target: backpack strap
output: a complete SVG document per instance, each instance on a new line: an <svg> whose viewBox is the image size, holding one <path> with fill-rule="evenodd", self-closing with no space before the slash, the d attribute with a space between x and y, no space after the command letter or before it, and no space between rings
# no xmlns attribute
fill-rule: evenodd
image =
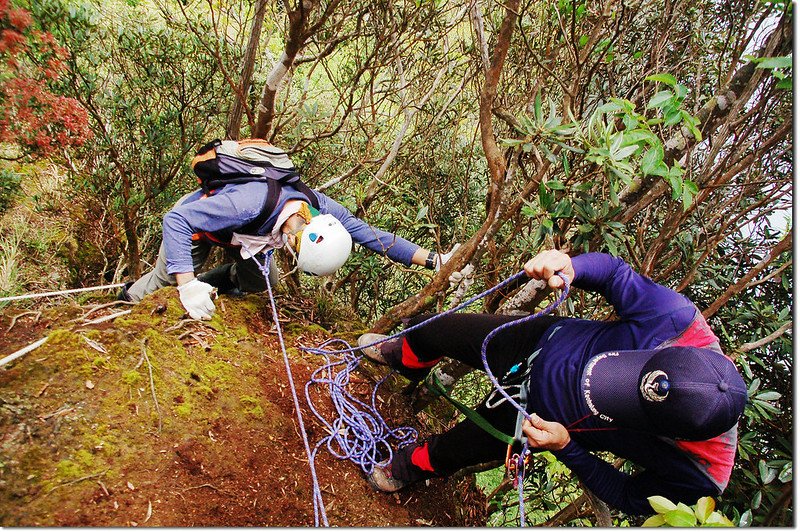
<svg viewBox="0 0 800 532"><path fill-rule="evenodd" d="M284 185L277 180L267 179L268 191L264 204L259 214L256 218L241 229L242 234L254 234L267 220L276 208L280 197L280 193L283 186L291 186L306 196L309 202L315 209L319 210L319 200L312 190L299 179L293 183Z"/></svg>

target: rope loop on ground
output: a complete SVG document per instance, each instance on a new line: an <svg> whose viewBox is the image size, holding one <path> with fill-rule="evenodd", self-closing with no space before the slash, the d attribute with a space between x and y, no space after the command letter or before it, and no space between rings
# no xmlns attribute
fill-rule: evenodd
<svg viewBox="0 0 800 532"><path fill-rule="evenodd" d="M312 412L325 427L329 435L319 441L314 449L315 454L324 445L335 458L350 460L358 465L365 474L369 475L375 466L384 467L391 463L393 455L391 442L394 441L396 447L402 447L415 442L419 436L415 428L409 427L390 428L379 412L377 405L377 393L380 386L392 373L388 374L377 383L371 394L371 404L367 404L350 393L347 386L351 384L351 373L359 366L363 356L354 355L346 341L339 339L332 339L322 344L319 349L324 352L326 347L338 343L345 345L347 351L335 358L330 354L325 354L325 363L314 371L305 386L306 398ZM311 397L311 390L315 385L327 388L336 416L332 421L328 421L316 408Z"/></svg>

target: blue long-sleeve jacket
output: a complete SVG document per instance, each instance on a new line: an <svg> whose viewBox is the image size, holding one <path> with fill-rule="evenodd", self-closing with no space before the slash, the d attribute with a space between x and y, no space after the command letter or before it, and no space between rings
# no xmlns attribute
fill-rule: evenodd
<svg viewBox="0 0 800 532"><path fill-rule="evenodd" d="M590 490L607 503L629 514L654 513L646 497L660 495L672 500L694 505L699 497L719 495L727 484L733 465L736 447L736 426L723 435L704 442L677 441L638 431L614 428L592 415L581 396L580 379L585 365L595 354L610 351L662 348L673 345L703 347L721 352L718 341L695 306L687 298L636 273L622 260L601 253L590 253L572 258L575 272L573 286L602 294L613 306L620 320L615 321L596 321L576 319L560 320L547 331L538 346L541 350L532 363L528 394L528 411L535 412L544 419L561 423L570 431L571 441L565 448L554 453ZM619 471L590 451L607 451L631 461L641 469L632 475Z"/></svg>
<svg viewBox="0 0 800 532"><path fill-rule="evenodd" d="M163 240L166 252L167 272L173 274L193 271L191 248L193 235L199 233L210 233L223 242L229 242L233 232L237 232L259 216L265 203L268 188L262 181L240 184L229 184L215 192L212 196L205 196L200 189L188 197L182 204L175 207L166 214L163 221ZM318 196L321 214L331 214L338 219L351 235L354 242L403 264L410 265L412 256L420 247L403 238L371 226L353 215L342 205L320 192L312 191ZM271 232L279 214L288 200L308 200L304 194L289 186L283 186L275 209L262 226L254 233L260 237Z"/></svg>

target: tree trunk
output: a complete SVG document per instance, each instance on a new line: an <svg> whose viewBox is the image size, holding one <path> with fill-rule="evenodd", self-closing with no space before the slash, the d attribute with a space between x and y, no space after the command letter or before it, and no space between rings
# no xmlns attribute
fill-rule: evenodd
<svg viewBox="0 0 800 532"><path fill-rule="evenodd" d="M255 138L267 139L272 127L275 116L275 100L281 83L292 66L299 52L303 47L308 36L306 32L308 21L311 14L319 5L319 0L300 0L296 9L289 10L287 14L289 21L289 29L288 36L284 50L278 62L272 69L268 76L261 97L258 116L253 134Z"/></svg>
<svg viewBox="0 0 800 532"><path fill-rule="evenodd" d="M506 165L502 152L497 144L492 126L493 109L499 80L510 45L519 7L519 0L510 0L506 5L506 12L499 31L489 70L481 91L479 115L481 138L490 173L490 182L487 201L487 217L479 230L468 241L464 243L424 289L387 311L374 325L372 330L376 332L385 332L391 330L403 318L415 315L428 308L434 304L438 292L446 288L450 274L463 268L484 242L495 234L501 224L499 219L503 186L506 176Z"/></svg>
<svg viewBox="0 0 800 532"><path fill-rule="evenodd" d="M230 111L226 132L227 139L239 139L242 116L246 111L251 131L254 126L252 113L247 104L247 97L252 81L256 55L260 39L267 4L267 0L257 0L256 10L247 46L243 60L242 75L239 87L239 91L235 96L234 102Z"/></svg>

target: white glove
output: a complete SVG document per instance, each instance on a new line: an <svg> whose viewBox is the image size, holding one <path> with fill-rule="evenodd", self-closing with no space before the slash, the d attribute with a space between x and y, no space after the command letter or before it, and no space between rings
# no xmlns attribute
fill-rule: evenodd
<svg viewBox="0 0 800 532"><path fill-rule="evenodd" d="M434 257L434 271L437 272L441 269L441 266L447 262L461 245L460 243L456 243L451 249L448 253L442 254L436 254Z"/></svg>
<svg viewBox="0 0 800 532"><path fill-rule="evenodd" d="M210 320L215 310L215 306L212 300L212 295L216 295L216 289L209 284L195 279L177 287L182 305L189 314L192 319L206 320Z"/></svg>
<svg viewBox="0 0 800 532"><path fill-rule="evenodd" d="M465 291L474 281L474 266L468 263L461 271L454 271L448 278L451 288L453 288L463 284Z"/></svg>

